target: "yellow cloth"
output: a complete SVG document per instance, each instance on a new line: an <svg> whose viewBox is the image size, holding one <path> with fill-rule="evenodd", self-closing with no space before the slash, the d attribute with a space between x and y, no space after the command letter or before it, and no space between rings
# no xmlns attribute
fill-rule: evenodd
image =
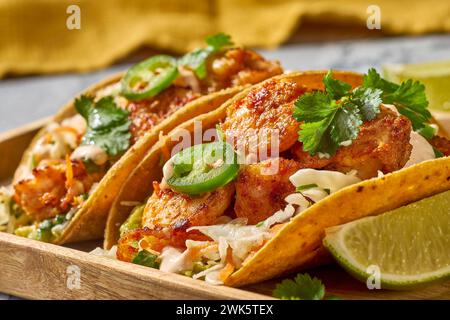
<svg viewBox="0 0 450 320"><path fill-rule="evenodd" d="M235 42L249 46L274 47L286 40L301 26L303 18L316 21L351 24L365 28L368 15L366 11L370 4L375 3L381 7L381 30L387 33L404 33L415 34L429 32L450 32L450 1L444 0L368 0L286 0L280 1L252 0L124 0L0 0L0 77L6 74L21 74L72 71L86 71L106 66L143 46L178 52L183 52L201 44L205 36L220 31L231 34ZM67 6L77 4L81 10L81 30L67 30Z"/></svg>

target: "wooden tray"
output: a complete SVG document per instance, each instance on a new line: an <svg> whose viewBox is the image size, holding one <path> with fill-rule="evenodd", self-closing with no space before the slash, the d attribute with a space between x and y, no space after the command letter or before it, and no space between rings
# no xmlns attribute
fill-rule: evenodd
<svg viewBox="0 0 450 320"><path fill-rule="evenodd" d="M88 254L94 248L101 245L101 241L97 242L82 243L65 247L40 242L0 232L0 292L31 299L270 299L275 285L282 279L277 279L267 282L238 289L221 286L212 286L202 281L153 269ZM336 265L332 265L307 271L312 275L319 277L326 284L327 293L337 295L345 299L450 299L450 281L413 291L368 290L364 284L355 280ZM38 129L51 119L44 119L0 135L0 185L9 183L23 152ZM80 286L73 285L73 270L80 270ZM443 124L450 130L450 118L441 116Z"/></svg>

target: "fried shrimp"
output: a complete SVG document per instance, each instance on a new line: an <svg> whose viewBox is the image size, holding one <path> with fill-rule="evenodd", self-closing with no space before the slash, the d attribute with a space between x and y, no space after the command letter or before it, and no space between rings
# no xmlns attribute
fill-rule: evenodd
<svg viewBox="0 0 450 320"><path fill-rule="evenodd" d="M412 147L410 143L411 123L406 117L398 115L394 112L386 108L382 107L380 114L374 119L363 124L360 128L360 132L357 138L350 145L339 148L335 155L329 159L316 156L314 157L303 151L301 143L298 143L292 150L293 156L295 160L299 161L304 168L327 169L346 173L352 170L357 170L358 176L363 179L367 179L377 176L377 172L380 171L387 173L401 169L405 165L409 158L411 153Z"/></svg>
<svg viewBox="0 0 450 320"><path fill-rule="evenodd" d="M256 164L247 165L241 169L236 182L236 195L235 210L237 217L243 217L248 219L248 223L253 225L271 216L277 211L285 208L286 204L284 198L295 191L294 185L289 181L289 177L302 167L297 161L280 158L270 159Z"/></svg>
<svg viewBox="0 0 450 320"><path fill-rule="evenodd" d="M272 80L254 88L245 98L229 106L227 112L227 116L221 127L226 136L228 141L233 141L235 146L245 152L245 154L259 154L259 160L263 159L267 156L263 150L269 151L272 146L273 141L277 142L280 153L288 149L297 141L299 124L293 117L293 102L307 90L296 83L282 80Z"/></svg>
<svg viewBox="0 0 450 320"><path fill-rule="evenodd" d="M72 161L71 166L73 177L70 186L67 184L66 167L65 163L56 164L39 167L33 170L33 177L19 181L15 186L15 194L14 199L24 210L27 215L31 216L37 221L52 218L59 214L64 213L69 207L74 197L81 195L89 191L94 182L98 181L100 177L96 175L88 175L85 167L80 161Z"/></svg>

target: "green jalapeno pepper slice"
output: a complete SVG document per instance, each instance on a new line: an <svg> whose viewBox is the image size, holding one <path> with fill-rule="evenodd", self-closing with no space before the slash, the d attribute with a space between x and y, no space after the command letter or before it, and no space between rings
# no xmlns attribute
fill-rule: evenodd
<svg viewBox="0 0 450 320"><path fill-rule="evenodd" d="M214 190L227 184L236 178L239 170L239 166L237 162L237 156L231 145L223 141L209 143L196 145L181 151L171 158L166 165L171 166L170 173L170 177L165 177L167 183L173 190L190 195L197 195Z"/></svg>
<svg viewBox="0 0 450 320"><path fill-rule="evenodd" d="M156 55L131 67L123 78L121 83L122 89L121 94L129 100L138 100L154 96L171 85L178 75L177 60L171 56L165 55Z"/></svg>

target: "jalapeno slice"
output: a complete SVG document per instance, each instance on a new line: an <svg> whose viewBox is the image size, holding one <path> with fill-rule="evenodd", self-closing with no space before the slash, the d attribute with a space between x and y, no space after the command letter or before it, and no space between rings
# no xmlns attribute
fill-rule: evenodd
<svg viewBox="0 0 450 320"><path fill-rule="evenodd" d="M214 190L225 185L235 179L239 170L239 166L237 162L237 157L231 145L222 141L196 145L183 150L172 157L167 165L171 166L170 177L165 177L168 184L173 190L190 195L197 195Z"/></svg>
<svg viewBox="0 0 450 320"><path fill-rule="evenodd" d="M137 64L130 68L122 80L122 95L128 99L133 100L138 100L154 96L171 85L177 76L178 75L177 62L175 58L165 55L157 55Z"/></svg>

